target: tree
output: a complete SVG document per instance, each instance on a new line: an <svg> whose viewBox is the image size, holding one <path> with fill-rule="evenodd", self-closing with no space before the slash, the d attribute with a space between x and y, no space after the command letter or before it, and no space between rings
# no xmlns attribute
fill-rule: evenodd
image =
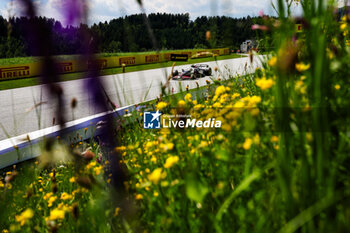
<svg viewBox="0 0 350 233"><path fill-rule="evenodd" d="M29 56L36 55L36 51L31 48L34 43L33 38L28 31L28 22L33 22L41 25L48 30L52 30L53 50L54 55L67 54L75 54L84 53L85 47L82 42L84 35L88 34L93 42L94 46L92 51L97 53L106 52L116 53L117 52L136 52L141 50L155 50L144 21L145 14L136 14L114 19L108 22L102 22L90 26L82 24L76 27L70 26L63 27L59 21L42 17L37 17L33 19L29 19L25 17L12 18L7 20L0 16L0 57ZM252 31L251 27L253 23L263 24L263 19L259 17L233 18L225 16L219 16L211 17L201 16L192 21L188 13L182 14L153 13L146 16L150 23L156 39L161 48L172 49L210 48L223 47L237 48L244 40L262 37L262 33L257 31ZM206 37L206 31L211 31L211 39L207 42Z"/></svg>
<svg viewBox="0 0 350 233"><path fill-rule="evenodd" d="M114 41L110 42L107 52L106 50L105 52L114 53L121 52L121 47L122 45L120 41Z"/></svg>

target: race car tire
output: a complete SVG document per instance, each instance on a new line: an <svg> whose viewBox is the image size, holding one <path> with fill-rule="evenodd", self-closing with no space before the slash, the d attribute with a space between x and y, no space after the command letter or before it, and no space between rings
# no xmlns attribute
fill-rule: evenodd
<svg viewBox="0 0 350 233"><path fill-rule="evenodd" d="M212 74L212 69L210 67L208 71L208 76L211 76Z"/></svg>
<svg viewBox="0 0 350 233"><path fill-rule="evenodd" d="M202 76L200 74L196 69L193 74L193 78L196 79L200 78Z"/></svg>

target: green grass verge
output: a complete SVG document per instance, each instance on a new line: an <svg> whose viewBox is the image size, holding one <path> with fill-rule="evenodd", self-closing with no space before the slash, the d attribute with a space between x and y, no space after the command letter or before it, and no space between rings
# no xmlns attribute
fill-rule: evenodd
<svg viewBox="0 0 350 233"><path fill-rule="evenodd" d="M40 79L41 78L35 77L31 78L13 80L9 80L0 82L0 90L5 90L9 89L25 87L37 85L41 84ZM145 70L161 68L168 67L172 66L173 62L166 62L164 63L159 63L131 66L126 67L126 72L132 72ZM69 81L84 78L84 73L72 73L61 75L61 81ZM192 59L186 62L176 62L176 65L182 65L214 61L213 56L208 58L204 58ZM122 67L112 68L103 70L101 75L109 75L122 73ZM238 58L242 55L232 54L230 55L226 55L217 57L217 60L221 60Z"/></svg>

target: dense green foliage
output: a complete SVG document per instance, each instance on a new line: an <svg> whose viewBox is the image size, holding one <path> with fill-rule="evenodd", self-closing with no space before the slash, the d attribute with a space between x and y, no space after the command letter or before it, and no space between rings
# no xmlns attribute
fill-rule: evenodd
<svg viewBox="0 0 350 233"><path fill-rule="evenodd" d="M150 22L158 44L158 49L175 49L229 47L238 49L240 44L247 39L255 38L259 32L252 31L251 27L254 23L258 23L263 20L257 17L253 18L250 17L237 19L224 16L218 17L209 17L203 16L191 21L189 14L159 14L150 14L147 16ZM153 45L145 26L144 15L138 14L114 19L109 22L95 24L90 27L83 25L76 27L69 26L65 27L59 22L54 20L40 17L33 19L38 23L43 24L53 32L53 39L54 49L53 54L57 55L64 54L78 54L83 52L83 46L81 42L82 34L88 31L92 36L96 45L94 52L99 53L106 52L110 53L114 52L130 52L154 50L157 49ZM28 19L24 17L20 18L13 18L8 21L0 16L0 58L24 56L37 56L37 52L29 45L34 44L30 35L31 32L27 30ZM211 31L211 38L210 42L206 41L206 31Z"/></svg>

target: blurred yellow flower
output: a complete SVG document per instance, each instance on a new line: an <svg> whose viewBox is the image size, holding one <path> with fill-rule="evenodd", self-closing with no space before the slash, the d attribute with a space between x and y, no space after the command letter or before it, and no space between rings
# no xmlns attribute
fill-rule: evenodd
<svg viewBox="0 0 350 233"><path fill-rule="evenodd" d="M186 100L184 101L191 102L191 99L192 97L190 93L187 93L184 98Z"/></svg>
<svg viewBox="0 0 350 233"><path fill-rule="evenodd" d="M337 84L333 87L337 90L338 90L342 87L338 84Z"/></svg>
<svg viewBox="0 0 350 233"><path fill-rule="evenodd" d="M225 183L222 181L220 181L216 186L217 189L223 189L225 187Z"/></svg>
<svg viewBox="0 0 350 233"><path fill-rule="evenodd" d="M150 160L151 162L156 163L157 162L157 158L154 156L152 156Z"/></svg>
<svg viewBox="0 0 350 233"><path fill-rule="evenodd" d="M237 101L233 106L234 110L240 112L243 110L244 106L244 102L242 101Z"/></svg>
<svg viewBox="0 0 350 233"><path fill-rule="evenodd" d="M343 23L340 25L340 29L343 31L346 29L347 25L346 23Z"/></svg>
<svg viewBox="0 0 350 233"><path fill-rule="evenodd" d="M174 144L172 143L161 143L159 146L162 151L165 152L166 152L173 149L174 148Z"/></svg>
<svg viewBox="0 0 350 233"><path fill-rule="evenodd" d="M302 80L298 80L295 84L295 90L296 90L302 94L306 94L307 88L307 87Z"/></svg>
<svg viewBox="0 0 350 233"><path fill-rule="evenodd" d="M304 84L305 83L301 80L298 80L295 84L296 89L300 89Z"/></svg>
<svg viewBox="0 0 350 233"><path fill-rule="evenodd" d="M313 140L313 136L311 132L307 132L306 134L306 138L308 142L311 142Z"/></svg>
<svg viewBox="0 0 350 233"><path fill-rule="evenodd" d="M245 150L249 150L250 149L252 144L253 144L253 140L250 138L246 138L244 144L243 143L243 147Z"/></svg>
<svg viewBox="0 0 350 233"><path fill-rule="evenodd" d="M215 108L220 108L221 106L222 105L218 102L214 103L212 106Z"/></svg>
<svg viewBox="0 0 350 233"><path fill-rule="evenodd" d="M215 96L219 96L224 93L225 93L226 89L225 86L222 85L218 87L217 88L215 92Z"/></svg>
<svg viewBox="0 0 350 233"><path fill-rule="evenodd" d="M69 204L60 203L57 207L57 209L62 210L66 212L71 212L73 208L74 207L67 205Z"/></svg>
<svg viewBox="0 0 350 233"><path fill-rule="evenodd" d="M165 165L164 163L164 168L170 168L179 161L179 157L177 156L172 156L168 158L167 159Z"/></svg>
<svg viewBox="0 0 350 233"><path fill-rule="evenodd" d="M171 182L171 186L174 186L180 183L181 182L177 179L176 179Z"/></svg>
<svg viewBox="0 0 350 233"><path fill-rule="evenodd" d="M76 182L76 178L75 177L71 177L69 180L70 183L72 183Z"/></svg>
<svg viewBox="0 0 350 233"><path fill-rule="evenodd" d="M120 209L121 208L117 207L116 206L114 216L118 216L120 211Z"/></svg>
<svg viewBox="0 0 350 233"><path fill-rule="evenodd" d="M27 220L31 219L34 215L34 213L32 209L28 208L19 215L16 215L15 217L17 222L19 222L22 227L27 221Z"/></svg>
<svg viewBox="0 0 350 233"><path fill-rule="evenodd" d="M236 111L232 111L230 112L224 116L226 117L224 118L231 120L237 119L240 115L240 113Z"/></svg>
<svg viewBox="0 0 350 233"><path fill-rule="evenodd" d="M204 107L204 105L200 104L195 105L193 108L195 109L193 110L198 110Z"/></svg>
<svg viewBox="0 0 350 233"><path fill-rule="evenodd" d="M60 199L63 200L69 200L73 198L73 196L65 192L64 191L61 195Z"/></svg>
<svg viewBox="0 0 350 233"><path fill-rule="evenodd" d="M95 167L93 170L97 176L98 175L101 173L101 172L103 168L102 166L97 166L99 167Z"/></svg>
<svg viewBox="0 0 350 233"><path fill-rule="evenodd" d="M253 95L255 96L251 96L248 100L249 100L248 106L250 107L257 106L255 105L261 102L261 97L259 96Z"/></svg>
<svg viewBox="0 0 350 233"><path fill-rule="evenodd" d="M46 193L43 198L45 200L49 199L53 194L52 192L48 192L50 193Z"/></svg>
<svg viewBox="0 0 350 233"><path fill-rule="evenodd" d="M158 183L160 180L165 178L167 174L164 170L164 173L161 168L159 168L155 169L150 175L148 175L149 182L150 181L155 184L159 184Z"/></svg>
<svg viewBox="0 0 350 233"><path fill-rule="evenodd" d="M264 77L260 79L257 79L256 84L261 90L265 90L270 88L276 83L271 79L266 79L266 77Z"/></svg>
<svg viewBox="0 0 350 233"><path fill-rule="evenodd" d="M53 205L53 201L54 203L57 199L57 197L55 196L51 196L48 200L48 207L51 207Z"/></svg>
<svg viewBox="0 0 350 233"><path fill-rule="evenodd" d="M258 116L260 112L259 108L253 108L249 110L250 114L253 116Z"/></svg>
<svg viewBox="0 0 350 233"><path fill-rule="evenodd" d="M169 182L167 181L162 181L161 184L162 187L167 187L169 184Z"/></svg>
<svg viewBox="0 0 350 233"><path fill-rule="evenodd" d="M127 149L126 148L125 146L119 146L121 147L117 147L114 149L118 152L123 152Z"/></svg>
<svg viewBox="0 0 350 233"><path fill-rule="evenodd" d="M307 64L307 65L303 63L297 63L295 66L296 69L300 72L302 72L308 70L310 68L310 64Z"/></svg>
<svg viewBox="0 0 350 233"><path fill-rule="evenodd" d="M158 142L154 141L147 141L145 144L145 149L148 150L152 147L156 145L157 145Z"/></svg>
<svg viewBox="0 0 350 233"><path fill-rule="evenodd" d="M277 57L273 56L268 62L268 65L272 67L276 65L277 61Z"/></svg>
<svg viewBox="0 0 350 233"><path fill-rule="evenodd" d="M137 194L135 197L136 200L140 200L143 199L143 195L141 194Z"/></svg>
<svg viewBox="0 0 350 233"><path fill-rule="evenodd" d="M326 51L329 59L332 60L334 57L334 55L332 51L328 48L327 47Z"/></svg>
<svg viewBox="0 0 350 233"><path fill-rule="evenodd" d="M185 102L184 100L180 100L179 102L178 100L178 106L180 107L184 107L186 103Z"/></svg>
<svg viewBox="0 0 350 233"><path fill-rule="evenodd" d="M232 126L228 124L223 124L222 127L223 130L227 132L233 131L232 130Z"/></svg>
<svg viewBox="0 0 350 233"><path fill-rule="evenodd" d="M167 108L167 103L162 101L160 102L156 105L156 109L159 110L161 110L165 108L166 106Z"/></svg>
<svg viewBox="0 0 350 233"><path fill-rule="evenodd" d="M97 162L96 164L96 161L94 161L90 162L87 166L86 164L86 168L87 170L95 166L96 166Z"/></svg>
<svg viewBox="0 0 350 233"><path fill-rule="evenodd" d="M239 93L235 93L232 95L232 99L237 99L235 98L240 97L240 94Z"/></svg>
<svg viewBox="0 0 350 233"><path fill-rule="evenodd" d="M50 215L48 219L52 221L59 219L64 219L65 215L65 211L63 210L61 210L57 208L55 209L53 209L50 213Z"/></svg>
<svg viewBox="0 0 350 233"><path fill-rule="evenodd" d="M276 143L280 140L279 139L277 135L276 137L275 135L271 137L270 141Z"/></svg>
<svg viewBox="0 0 350 233"><path fill-rule="evenodd" d="M198 147L199 148L204 148L208 146L208 143L205 141L201 141Z"/></svg>
<svg viewBox="0 0 350 233"><path fill-rule="evenodd" d="M260 142L260 138L259 134L256 134L253 139L253 142L258 145Z"/></svg>

